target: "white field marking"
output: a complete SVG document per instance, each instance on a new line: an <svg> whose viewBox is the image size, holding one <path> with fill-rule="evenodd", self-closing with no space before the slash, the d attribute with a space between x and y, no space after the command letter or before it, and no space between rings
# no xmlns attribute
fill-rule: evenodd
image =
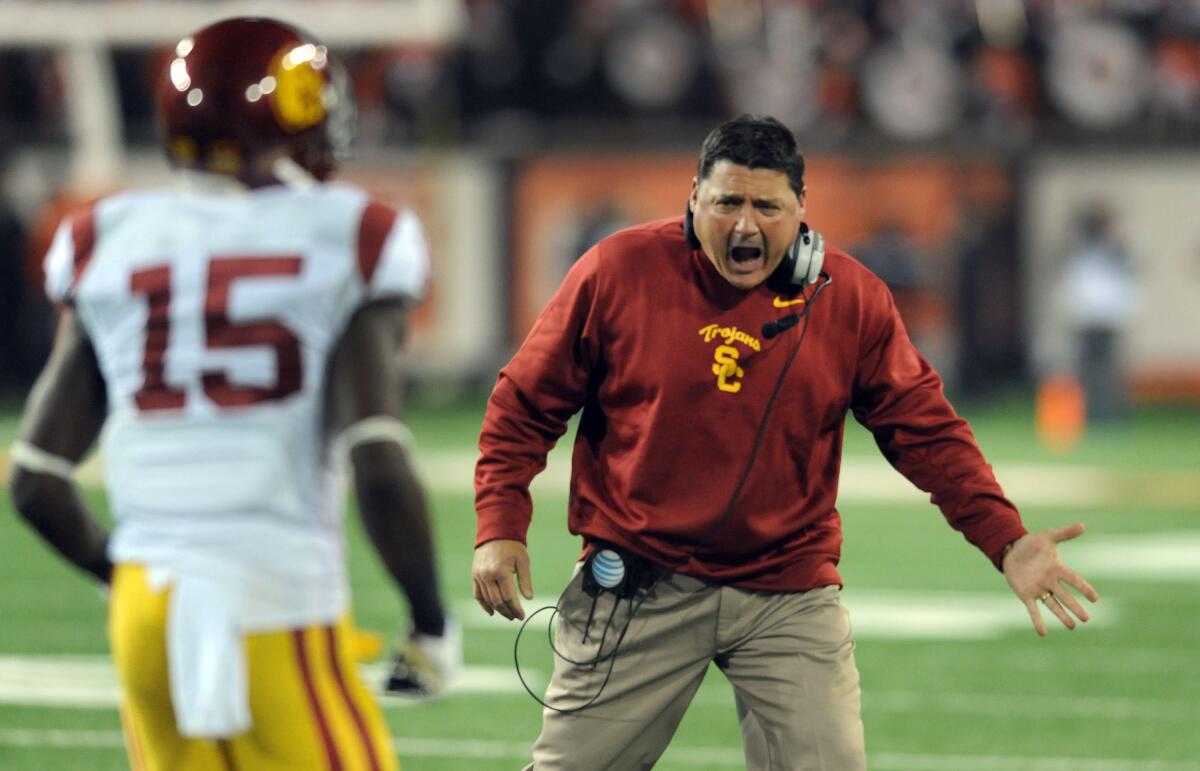
<svg viewBox="0 0 1200 771"><path fill-rule="evenodd" d="M944 755L880 752L868 754L870 768L891 771L1200 771L1200 763L1102 758L1048 757L997 755ZM530 755L530 743L446 738L398 738L392 743L400 757L470 758L475 759L527 759ZM0 746L31 748L71 749L76 748L124 750L124 742L121 732L106 730L0 729ZM726 747L671 746L665 760L685 764L691 767L743 767L744 759L741 749Z"/></svg>
<svg viewBox="0 0 1200 771"><path fill-rule="evenodd" d="M1082 719L1086 720L1178 722L1195 725L1200 722L1200 704L1193 701L1139 698L1096 697L1079 695L1057 696L1014 694L963 694L928 692L867 692L863 696L864 710L907 713L918 711L933 711L949 714L1029 719Z"/></svg>
<svg viewBox="0 0 1200 771"><path fill-rule="evenodd" d="M0 704L78 708L95 708L116 707L120 700L120 691L110 659L106 656L48 656L26 655L22 656L0 656ZM447 694L512 694L524 692L510 667L466 667L451 684ZM388 667L387 661L363 665L359 670L364 682L379 696L383 706L401 708L412 706L422 700L380 694L379 689ZM532 687L545 689L546 675L539 670L523 670Z"/></svg>
<svg viewBox="0 0 1200 771"><path fill-rule="evenodd" d="M1179 531L1118 536L1088 535L1071 546L1070 561L1071 567L1087 577L1101 576L1133 580L1194 582L1200 578L1200 531Z"/></svg>
<svg viewBox="0 0 1200 771"><path fill-rule="evenodd" d="M1200 479L1196 474L1179 471L1116 471L1098 466L1011 462L994 464L995 474L1008 496L1023 505L1062 506L1088 506L1117 503L1176 506L1200 504ZM929 496L915 487L880 457L868 456L843 457L838 499L839 506L851 503L929 503ZM446 451L418 453L416 457L424 479L432 489L447 492L463 492L472 490L476 453ZM530 489L535 493L567 493L570 476L570 450L564 446L549 454L545 470L534 479Z"/></svg>
<svg viewBox="0 0 1200 771"><path fill-rule="evenodd" d="M124 749L124 741L122 733L118 731L106 730L48 729L28 729L0 728L0 746L31 748L41 747L59 749L85 748L92 749Z"/></svg>
<svg viewBox="0 0 1200 771"><path fill-rule="evenodd" d="M969 640L992 639L1013 631L1033 630L1024 604L1010 594L894 591L879 591L848 589L843 594L843 602L850 611L854 634L857 639L948 639ZM455 606L461 623L468 628L517 630L517 624L498 615L489 616L473 601L463 601ZM1086 602L1090 616L1089 626L1111 626L1120 616L1116 601L1106 600L1102 604L1094 606ZM532 600L521 600L527 616L542 607L556 604L558 596L538 595ZM525 635L545 635L545 626L552 614L545 610L526 628ZM1045 613L1048 628L1067 632L1056 619Z"/></svg>
<svg viewBox="0 0 1200 771"><path fill-rule="evenodd" d="M947 755L932 755L884 752L871 754L870 768L891 771L1200 771L1200 763L1175 761L1131 760L1104 758L1051 757L980 755L959 756Z"/></svg>
<svg viewBox="0 0 1200 771"><path fill-rule="evenodd" d="M1096 466L1010 462L994 464L996 476L1008 496L1022 505L1060 506L1090 506L1113 503L1135 505L1175 506L1200 504L1200 476L1190 472L1141 470L1119 471ZM916 488L879 456L850 456L843 458L838 499L838 505L858 503L890 503L913 504L928 503L929 496ZM462 493L472 491L476 453L457 451L423 451L417 450L416 463L427 486L438 492ZM534 479L531 488L536 494L565 494L570 484L570 447L565 444L550 453L545 470ZM103 483L103 464L99 453L92 453L78 469L77 478L82 485L97 487ZM6 479L8 462L7 448L0 448L0 472Z"/></svg>
<svg viewBox="0 0 1200 771"><path fill-rule="evenodd" d="M1032 631L1032 626L1025 606L1012 594L862 590L851 588L843 592L843 601L849 612L855 639L992 639L1012 631ZM1093 605L1084 601L1089 614L1088 626L1110 626L1119 619L1119 606L1111 600L1099 605ZM1069 631L1047 611L1042 613L1047 622L1047 629L1062 632Z"/></svg>
<svg viewBox="0 0 1200 771"><path fill-rule="evenodd" d="M1098 647L1047 655L1044 649L1030 646L1018 648L1007 647L1004 651L990 653L989 660L998 669L1035 672L1062 671L1097 674L1127 678L1134 675L1156 675L1178 678L1181 673L1192 671L1196 664L1194 651L1173 649Z"/></svg>
<svg viewBox="0 0 1200 771"><path fill-rule="evenodd" d="M400 757L466 757L478 759L510 758L527 760L531 758L532 743L509 742L486 740L466 740L396 738L394 745ZM741 748L671 746L667 760L685 763L691 768L716 767L744 767L744 756Z"/></svg>
<svg viewBox="0 0 1200 771"><path fill-rule="evenodd" d="M906 691L874 691L867 689L862 696L864 712L915 714L919 713L1029 720L1070 719L1124 723L1145 721L1192 724L1200 723L1200 705L1192 701L1140 698L1095 697L1077 695L1063 696L924 692ZM709 708L733 708L732 688L701 689L693 701L694 705Z"/></svg>
<svg viewBox="0 0 1200 771"><path fill-rule="evenodd" d="M445 739L428 739L396 738L394 744L401 759L407 756L442 757L499 758L527 759L531 757L532 743L507 742L487 740L470 740L463 742ZM745 760L742 748L722 747L692 747L671 745L666 760L685 764L692 768L713 767L744 767ZM463 751L456 751L461 747Z"/></svg>
<svg viewBox="0 0 1200 771"><path fill-rule="evenodd" d="M0 657L0 703L25 706L52 706L72 708L91 708L114 707L120 703L120 692L110 659L106 656L85 655L27 656L8 655Z"/></svg>
<svg viewBox="0 0 1200 771"><path fill-rule="evenodd" d="M868 690L864 696L864 707L869 711L910 713L916 711L1026 719L1069 718L1126 722L1143 720L1190 723L1200 722L1200 708L1193 702L1171 700L1072 696L1055 697L1030 695L927 693L899 691L876 692ZM50 706L68 708L113 708L119 703L119 691L108 658L103 656L0 656L0 703L27 706ZM470 667L452 687L449 694L510 695L524 692L512 670L507 667ZM733 696L727 687L701 689L694 702L697 706L730 708ZM368 683L379 684L386 665L377 663L362 670ZM545 676L542 671L525 671L535 692L545 691ZM390 697L383 699L385 708L405 708L423 701Z"/></svg>

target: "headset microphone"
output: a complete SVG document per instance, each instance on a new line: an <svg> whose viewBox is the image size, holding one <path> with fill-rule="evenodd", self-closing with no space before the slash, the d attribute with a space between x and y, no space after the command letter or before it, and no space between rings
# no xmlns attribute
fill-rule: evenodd
<svg viewBox="0 0 1200 771"><path fill-rule="evenodd" d="M793 314L770 322L764 323L760 331L765 339L771 339L794 326L803 318L803 314Z"/></svg>

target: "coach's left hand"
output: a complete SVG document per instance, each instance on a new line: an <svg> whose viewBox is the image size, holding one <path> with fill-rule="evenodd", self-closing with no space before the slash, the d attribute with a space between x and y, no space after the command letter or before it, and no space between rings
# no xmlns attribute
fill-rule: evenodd
<svg viewBox="0 0 1200 771"><path fill-rule="evenodd" d="M1078 523L1060 528L1055 528L1028 534L1017 540L1003 561L1003 571L1010 586L1026 606L1036 631L1041 637L1047 633L1038 605L1041 601L1069 630L1076 627L1075 617L1085 623L1089 617L1087 611L1066 586L1071 586L1093 603L1099 599L1098 594L1088 582L1063 564L1058 554L1057 543L1076 538L1084 532L1084 524Z"/></svg>
<svg viewBox="0 0 1200 771"><path fill-rule="evenodd" d="M472 568L475 599L489 616L497 611L508 620L522 620L526 617L516 590L528 600L534 597L530 566L530 560L525 544L517 540L498 539L479 545L475 551Z"/></svg>

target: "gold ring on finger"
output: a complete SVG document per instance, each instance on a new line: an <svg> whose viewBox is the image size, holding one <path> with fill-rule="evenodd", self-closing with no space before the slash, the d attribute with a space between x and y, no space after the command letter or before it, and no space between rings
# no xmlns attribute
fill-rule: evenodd
<svg viewBox="0 0 1200 771"><path fill-rule="evenodd" d="M1038 598L1040 600L1044 603L1047 603L1053 596L1052 592L1047 591L1039 595Z"/></svg>

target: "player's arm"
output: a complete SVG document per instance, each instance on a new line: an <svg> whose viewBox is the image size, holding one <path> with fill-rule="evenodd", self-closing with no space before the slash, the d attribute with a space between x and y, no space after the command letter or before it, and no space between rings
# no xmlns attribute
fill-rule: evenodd
<svg viewBox="0 0 1200 771"><path fill-rule="evenodd" d="M408 599L414 631L422 635L442 636L446 620L438 589L432 531L424 493L411 465L406 428L403 423L400 351L405 332L406 312L400 301L378 301L361 308L353 318L334 355L330 377L330 428L349 455L360 513L369 538L391 576Z"/></svg>
<svg viewBox="0 0 1200 771"><path fill-rule="evenodd" d="M408 600L413 630L398 650L385 689L424 697L440 694L462 663L461 639L457 625L445 615L438 590L432 532L423 491L410 462L410 434L402 421L400 354L407 316L400 301L390 300L369 304L356 313L333 358L330 376L331 426L353 467L354 484L363 523L374 548Z"/></svg>
<svg viewBox="0 0 1200 771"><path fill-rule="evenodd" d="M81 498L71 472L97 438L106 417L106 391L95 353L83 327L73 312L66 310L61 318L57 337L49 360L29 396L12 453L12 468L9 488L15 508L52 548L73 564L107 584L113 568L106 554L108 535L103 525L98 521Z"/></svg>

